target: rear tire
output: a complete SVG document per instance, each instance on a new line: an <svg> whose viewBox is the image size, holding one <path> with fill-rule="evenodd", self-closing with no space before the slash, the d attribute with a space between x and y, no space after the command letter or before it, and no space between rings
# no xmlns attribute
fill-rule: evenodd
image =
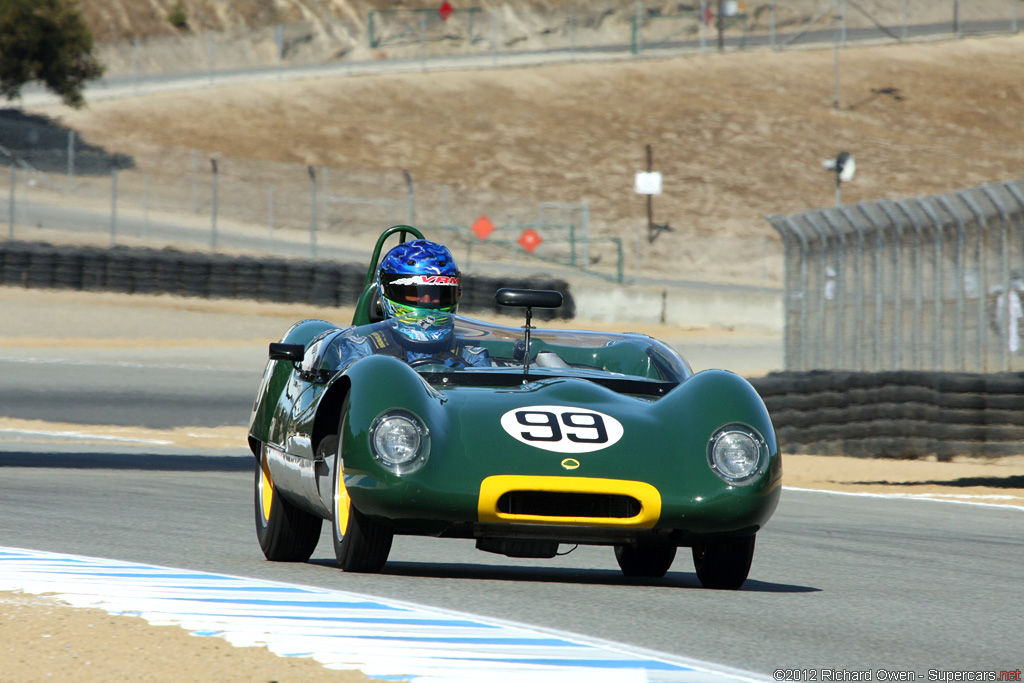
<svg viewBox="0 0 1024 683"><path fill-rule="evenodd" d="M261 458L255 469L254 492L255 522L257 537L261 548L267 560L287 562L305 562L310 558L319 541L323 520L293 505L282 496L272 482L266 460L266 444L261 447Z"/></svg>
<svg viewBox="0 0 1024 683"><path fill-rule="evenodd" d="M334 476L334 491L332 499L332 532L335 554L339 565L344 572L377 573L385 566L393 541L393 532L385 526L360 513L353 505L346 489L339 443ZM343 425L348 411L348 398L343 405L339 434L344 435Z"/></svg>
<svg viewBox="0 0 1024 683"><path fill-rule="evenodd" d="M729 539L712 543L696 545L692 547L693 560L697 575L703 587L714 589L727 589L732 590L740 588L748 576L755 547L755 534L747 537Z"/></svg>
<svg viewBox="0 0 1024 683"><path fill-rule="evenodd" d="M615 552L616 559L623 574L628 577L641 577L656 578L664 576L673 563L676 553L676 547L669 545L657 545L636 547L628 545L615 545Z"/></svg>

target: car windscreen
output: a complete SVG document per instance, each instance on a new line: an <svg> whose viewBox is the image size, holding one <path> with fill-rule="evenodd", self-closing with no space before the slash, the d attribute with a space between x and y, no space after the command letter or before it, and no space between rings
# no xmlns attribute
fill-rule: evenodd
<svg viewBox="0 0 1024 683"><path fill-rule="evenodd" d="M421 318L397 318L346 330L330 339L333 353L326 353L324 359L328 368L340 369L359 357L372 354L387 354L404 360L423 372L470 373L506 373L512 368L523 370L528 358L529 372L541 376L574 376L587 379L605 377L677 383L692 375L690 367L672 348L643 334L531 328L528 354L525 331L522 327L505 326L455 315L442 314L425 321Z"/></svg>

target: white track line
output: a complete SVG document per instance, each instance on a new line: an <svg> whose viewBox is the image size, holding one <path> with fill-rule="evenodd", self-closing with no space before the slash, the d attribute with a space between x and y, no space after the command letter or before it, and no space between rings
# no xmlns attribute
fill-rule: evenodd
<svg viewBox="0 0 1024 683"><path fill-rule="evenodd" d="M49 594L76 607L101 608L112 614L139 616L156 625L178 625L198 635L222 637L235 646L264 646L279 656L310 657L332 669L359 669L369 676L413 683L465 683L474 682L584 683L750 683L770 680L759 675L699 661L569 634L347 592L187 570L0 546L0 590L19 590L34 594Z"/></svg>
<svg viewBox="0 0 1024 683"><path fill-rule="evenodd" d="M174 443L168 440L146 439L108 435L92 434L86 432L64 431L31 430L8 428L0 428L0 435L25 436L68 439L82 441L106 441L158 445L170 445Z"/></svg>
<svg viewBox="0 0 1024 683"><path fill-rule="evenodd" d="M782 490L849 496L854 496L898 500L913 500L978 506L1021 511L1024 512L1024 507L1019 506L980 502L967 500L950 499L946 496L955 496L959 494L946 494L882 493L839 491L824 489L815 489L784 486ZM1017 499L1017 496L1008 496L988 495L984 496L965 494L964 497L998 499Z"/></svg>

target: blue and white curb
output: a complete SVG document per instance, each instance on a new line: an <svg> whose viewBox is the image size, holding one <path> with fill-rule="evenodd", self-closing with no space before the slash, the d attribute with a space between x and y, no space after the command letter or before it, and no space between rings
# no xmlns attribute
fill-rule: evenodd
<svg viewBox="0 0 1024 683"><path fill-rule="evenodd" d="M468 681L549 683L571 681L630 683L730 683L768 680L755 674L583 637L345 592L248 578L0 546L0 590L50 595L73 606L99 608L113 614L138 616L155 625L178 625L198 636L219 636L235 646L264 646L279 656L310 657L332 669L356 669L373 678L414 683L463 683Z"/></svg>

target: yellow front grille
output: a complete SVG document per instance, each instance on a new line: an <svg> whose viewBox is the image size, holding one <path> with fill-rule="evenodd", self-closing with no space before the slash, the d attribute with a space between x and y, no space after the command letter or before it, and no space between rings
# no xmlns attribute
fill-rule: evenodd
<svg viewBox="0 0 1024 683"><path fill-rule="evenodd" d="M645 482L592 478L545 476L497 475L485 479L481 484L478 506L479 521L494 523L517 523L623 527L646 529L654 526L660 517L661 507L660 493L655 487ZM639 512L627 517L614 512L600 512L592 517L579 513L580 509L600 510L602 506L591 503L579 505L586 498L592 502L595 496L606 496L616 500L633 498L625 507L631 511L639 504ZM566 494L564 504L544 505L546 514L520 513L508 510L509 495L543 500L549 502L556 500L559 493ZM610 505L610 510L621 509L618 505Z"/></svg>

